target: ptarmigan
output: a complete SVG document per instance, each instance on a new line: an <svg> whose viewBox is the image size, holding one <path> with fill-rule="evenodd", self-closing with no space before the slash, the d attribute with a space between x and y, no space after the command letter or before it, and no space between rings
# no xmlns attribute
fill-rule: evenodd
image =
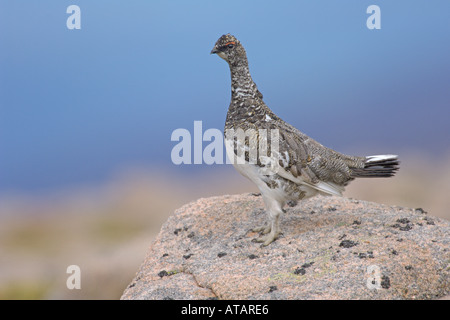
<svg viewBox="0 0 450 320"><path fill-rule="evenodd" d="M268 216L268 223L264 226L253 230L265 234L256 240L266 246L275 240L280 235L279 218L283 211L283 206L289 201L296 201L320 194L342 196L345 186L356 177L392 177L400 166L396 155L381 155L362 157L344 155L322 145L298 130L275 115L263 101L263 96L251 78L245 49L234 36L228 34L220 37L211 52L218 55L229 63L231 74L231 99L225 125L225 139L228 156L232 158L234 167L242 174L256 184L260 191L266 207ZM237 132L245 133L240 136Z"/></svg>

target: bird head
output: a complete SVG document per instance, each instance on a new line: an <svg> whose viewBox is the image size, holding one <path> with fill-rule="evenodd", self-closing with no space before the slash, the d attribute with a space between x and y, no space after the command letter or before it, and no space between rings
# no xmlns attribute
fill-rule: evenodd
<svg viewBox="0 0 450 320"><path fill-rule="evenodd" d="M217 41L215 45L211 51L211 54L216 54L227 62L232 65L238 64L241 61L246 61L246 54L245 50L238 40L234 36L230 34L226 34L221 36Z"/></svg>

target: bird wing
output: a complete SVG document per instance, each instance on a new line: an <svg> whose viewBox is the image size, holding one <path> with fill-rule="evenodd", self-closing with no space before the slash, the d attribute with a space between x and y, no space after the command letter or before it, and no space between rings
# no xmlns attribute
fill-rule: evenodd
<svg viewBox="0 0 450 320"><path fill-rule="evenodd" d="M317 190L324 194L342 196L345 186L352 180L350 166L361 166L362 160L357 157L346 156L324 146L283 121L272 128L279 130L279 145L278 156L280 169L279 167L277 174L286 179L298 184L302 184L308 186Z"/></svg>
<svg viewBox="0 0 450 320"><path fill-rule="evenodd" d="M249 163L253 151L258 150L257 166L271 168L263 172L274 172L286 179L298 184L306 185L325 194L334 195L342 195L345 186L353 179L350 168L363 168L365 158L352 157L341 154L320 144L281 119L277 116L259 99L249 99L244 101L242 105L227 114L227 123L232 123L232 127L226 125L226 130L242 128L246 135L252 130L253 134L248 134L249 139L237 139L236 143L226 138L232 144L226 148L231 151L231 156L241 154L241 159ZM261 150L259 142L261 141L261 129L266 131L267 146L266 150ZM276 149L272 148L272 140L276 140ZM279 133L272 137L273 132ZM255 108L255 104L259 106L259 109ZM271 165L276 162L275 168Z"/></svg>

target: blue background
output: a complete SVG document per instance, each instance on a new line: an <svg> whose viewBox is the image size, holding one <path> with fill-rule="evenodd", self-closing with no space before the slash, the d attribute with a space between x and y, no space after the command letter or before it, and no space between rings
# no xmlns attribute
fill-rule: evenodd
<svg viewBox="0 0 450 320"><path fill-rule="evenodd" d="M230 1L6 1L0 0L0 192L42 192L83 183L102 181L124 168L140 166L183 173L195 170L215 170L210 166L174 166L170 158L170 152L175 143L170 141L171 132L179 127L193 131L193 120L203 120L203 129L223 127L230 98L230 79L228 67L224 61L209 53L218 37L225 33L233 33L246 48L252 74L267 104L276 114L325 145L342 152L362 154L401 153L411 150L440 157L449 153L450 85L450 1L444 1ZM368 30L366 8L373 3L381 7L381 30ZM71 3L81 7L81 30L68 30L66 9Z"/></svg>

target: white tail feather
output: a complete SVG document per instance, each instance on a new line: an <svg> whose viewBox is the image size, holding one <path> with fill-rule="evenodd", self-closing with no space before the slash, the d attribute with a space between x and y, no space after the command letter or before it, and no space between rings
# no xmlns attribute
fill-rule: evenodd
<svg viewBox="0 0 450 320"><path fill-rule="evenodd" d="M373 156L368 156L366 157L366 161L367 163L374 162L382 161L387 160L394 160L398 158L398 156L396 155L371 155Z"/></svg>

